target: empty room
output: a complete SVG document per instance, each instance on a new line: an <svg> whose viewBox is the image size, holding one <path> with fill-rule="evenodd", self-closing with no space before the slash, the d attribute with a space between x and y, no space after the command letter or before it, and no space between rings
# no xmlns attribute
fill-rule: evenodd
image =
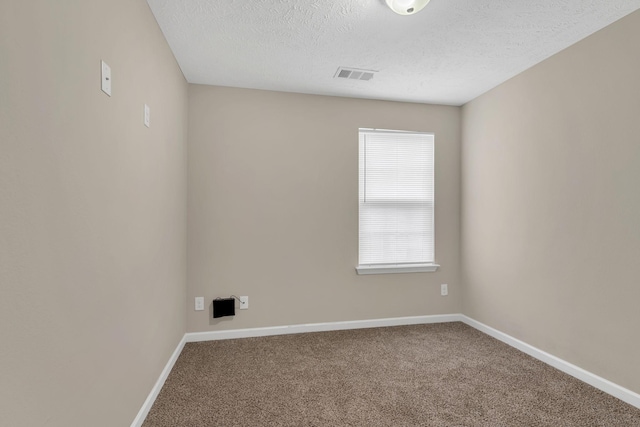
<svg viewBox="0 0 640 427"><path fill-rule="evenodd" d="M640 426L640 24L640 0L333 0L65 0L0 0L0 427L453 426Z"/></svg>

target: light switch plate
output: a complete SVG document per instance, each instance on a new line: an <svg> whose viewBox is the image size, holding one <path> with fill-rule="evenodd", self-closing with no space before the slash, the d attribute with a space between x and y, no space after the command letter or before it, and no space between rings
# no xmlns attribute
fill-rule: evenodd
<svg viewBox="0 0 640 427"><path fill-rule="evenodd" d="M148 129L150 126L150 107L146 104L144 104L144 124Z"/></svg>
<svg viewBox="0 0 640 427"><path fill-rule="evenodd" d="M103 61L101 61L101 87L102 91L111 97L112 78L111 80L111 70L110 66Z"/></svg>

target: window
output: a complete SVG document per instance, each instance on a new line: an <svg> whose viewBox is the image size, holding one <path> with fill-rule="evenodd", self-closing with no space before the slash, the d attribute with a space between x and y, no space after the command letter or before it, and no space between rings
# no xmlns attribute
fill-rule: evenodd
<svg viewBox="0 0 640 427"><path fill-rule="evenodd" d="M429 133L365 129L359 129L359 257L358 274L434 271L439 267L435 264L434 243L434 135Z"/></svg>

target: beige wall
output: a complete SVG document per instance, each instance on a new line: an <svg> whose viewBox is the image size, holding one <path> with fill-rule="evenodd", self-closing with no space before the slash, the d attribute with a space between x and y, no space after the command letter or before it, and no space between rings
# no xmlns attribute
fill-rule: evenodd
<svg viewBox="0 0 640 427"><path fill-rule="evenodd" d="M144 0L85 1L8 0L0 2L0 426L76 426L109 427L130 425L185 330L186 256L186 143L187 85L147 5ZM114 94L110 99L100 91L100 59L112 65ZM146 129L141 122L144 102L152 107L152 128Z"/></svg>
<svg viewBox="0 0 640 427"><path fill-rule="evenodd" d="M406 316L454 313L460 310L459 267L460 108L448 107L189 85L189 117L188 320L189 332ZM358 127L368 127L436 132L436 257L442 268L435 273L358 276L355 271L358 254ZM211 299L232 294L250 296L249 310L236 312L235 318L211 319ZM205 296L208 311L193 311L194 296ZM440 297L440 283L450 284L450 297Z"/></svg>
<svg viewBox="0 0 640 427"><path fill-rule="evenodd" d="M640 342L638 338L640 287L640 85L639 78L640 63L636 40L640 40L640 12L636 12L509 81L465 106L463 110L463 194L462 198L464 307L465 314L636 392L640 392Z"/></svg>
<svg viewBox="0 0 640 427"><path fill-rule="evenodd" d="M0 426L129 426L185 330L199 331L464 312L472 317L640 393L640 345L634 335L639 315L640 199L635 187L640 178L640 84L635 80L640 61L632 42L640 37L640 13L636 13L515 78L463 107L457 108L190 85L189 90L144 0L37 2L6 1L0 4L0 345ZM436 273L357 276L357 129L361 127L430 131L436 133L436 257L442 268ZM250 309L221 320L211 320L211 299L232 294L250 296ZM113 97L99 91L99 63L102 58L113 67ZM152 128L142 127L142 103L152 106ZM206 312L193 311L194 296L206 297ZM450 284L450 297L439 296L440 283ZM461 170L461 122L464 134Z"/></svg>

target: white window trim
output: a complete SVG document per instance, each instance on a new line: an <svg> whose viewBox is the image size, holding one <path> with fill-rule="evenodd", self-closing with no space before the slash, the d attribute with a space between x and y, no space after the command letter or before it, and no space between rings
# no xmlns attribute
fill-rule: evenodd
<svg viewBox="0 0 640 427"><path fill-rule="evenodd" d="M383 264L357 265L355 268L358 275L392 274L405 273L427 273L436 272L440 266L434 262L427 263L399 264ZM377 133L408 133L417 134L417 133L434 136L434 133L430 132L420 132L406 131L388 130L368 128L360 128L359 131L374 131ZM435 238L433 244L435 253ZM435 223L434 226L434 235L435 233ZM434 204L435 202L435 193L434 195Z"/></svg>
<svg viewBox="0 0 640 427"><path fill-rule="evenodd" d="M431 263L427 264L418 264L396 265L385 265L381 264L377 265L357 265L356 270L358 275L386 274L401 273L410 273L435 272L440 266L439 264Z"/></svg>

